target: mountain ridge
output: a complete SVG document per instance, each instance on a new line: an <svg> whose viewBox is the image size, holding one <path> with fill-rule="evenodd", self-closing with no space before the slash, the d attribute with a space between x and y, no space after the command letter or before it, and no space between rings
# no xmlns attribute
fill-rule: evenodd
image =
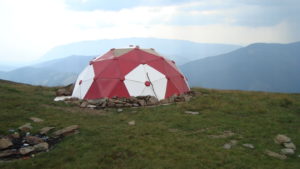
<svg viewBox="0 0 300 169"><path fill-rule="evenodd" d="M185 64L180 67L189 80L191 86L199 86L208 88L225 89L248 90L268 91L275 92L300 92L300 77L297 75L300 74L300 42L288 44L274 44L260 43L252 44L228 53L198 60Z"/></svg>

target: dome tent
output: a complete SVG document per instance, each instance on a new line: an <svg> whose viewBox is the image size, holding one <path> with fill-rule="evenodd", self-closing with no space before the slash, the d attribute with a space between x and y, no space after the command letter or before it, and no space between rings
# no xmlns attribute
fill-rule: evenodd
<svg viewBox="0 0 300 169"><path fill-rule="evenodd" d="M90 63L78 76L72 95L73 97L77 97L81 99L94 99L107 97L111 98L115 96L118 97L143 96L149 95L155 97L159 100L167 98L173 95L177 95L185 93L190 90L186 79L183 75L177 68L174 62L165 58L159 54L153 49L140 49L138 46L133 48L112 49L102 56L93 59Z"/></svg>

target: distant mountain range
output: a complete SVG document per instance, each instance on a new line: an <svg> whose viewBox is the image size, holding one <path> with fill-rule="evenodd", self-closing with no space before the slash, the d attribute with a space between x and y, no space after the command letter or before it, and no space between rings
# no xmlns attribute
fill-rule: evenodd
<svg viewBox="0 0 300 169"><path fill-rule="evenodd" d="M90 60L97 56L104 54L111 48L128 47L129 44L138 44L142 48L155 48L155 50L172 59L178 64L182 64L187 62L193 60L231 51L241 47L236 45L216 44L206 44L180 40L157 39L153 38L129 38L127 39L105 40L89 41L79 42L56 47L51 50L42 57L44 61L38 64L20 68L10 71L2 73L0 71L0 78L17 82L26 83L37 85L55 86L58 85L66 85L75 81L78 75L84 68L88 64Z"/></svg>
<svg viewBox="0 0 300 169"><path fill-rule="evenodd" d="M1 72L10 71L17 68L17 67L9 65L6 65L0 64L0 74Z"/></svg>
<svg viewBox="0 0 300 169"><path fill-rule="evenodd" d="M154 48L158 52L167 57L175 61L179 65L198 59L221 54L229 52L237 49L241 47L237 45L217 44L199 43L189 41L181 40L162 39L152 38L123 38L125 39L102 40L88 41L78 42L60 46L54 48L48 52L42 57L43 61L48 60L54 59L61 58L74 55L93 56L98 56L103 54L112 48L127 48L131 45L138 45L142 48Z"/></svg>
<svg viewBox="0 0 300 169"><path fill-rule="evenodd" d="M300 92L300 42L285 44L265 44L261 43L253 44L229 53L207 58L201 59L185 64L180 67L183 72L187 77L191 86L199 86L208 88L225 89L250 90L260 91L283 92Z"/></svg>

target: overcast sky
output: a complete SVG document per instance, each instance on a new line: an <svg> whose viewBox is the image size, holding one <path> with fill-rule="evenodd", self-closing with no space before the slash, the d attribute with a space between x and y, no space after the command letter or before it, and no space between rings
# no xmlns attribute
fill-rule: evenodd
<svg viewBox="0 0 300 169"><path fill-rule="evenodd" d="M211 43L221 43L245 45L257 42L265 42L286 43L300 41L300 0L135 0L40 0L0 0L0 64L6 64L15 62L22 63L33 61L40 57L54 46L85 40L110 39L130 37L150 37L187 40L198 42Z"/></svg>

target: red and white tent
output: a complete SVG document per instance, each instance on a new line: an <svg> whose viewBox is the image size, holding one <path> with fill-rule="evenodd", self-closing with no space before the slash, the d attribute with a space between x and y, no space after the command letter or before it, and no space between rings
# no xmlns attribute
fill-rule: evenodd
<svg viewBox="0 0 300 169"><path fill-rule="evenodd" d="M106 97L110 98L115 96L119 97L142 96L150 95L155 97L159 100L169 97L173 95L178 95L189 91L190 89L185 77L177 68L174 62L165 58L157 53L154 49L141 49L138 47L133 48L112 49L102 56L96 58L90 62L90 63L79 75L74 88L72 96L84 99L94 99Z"/></svg>

